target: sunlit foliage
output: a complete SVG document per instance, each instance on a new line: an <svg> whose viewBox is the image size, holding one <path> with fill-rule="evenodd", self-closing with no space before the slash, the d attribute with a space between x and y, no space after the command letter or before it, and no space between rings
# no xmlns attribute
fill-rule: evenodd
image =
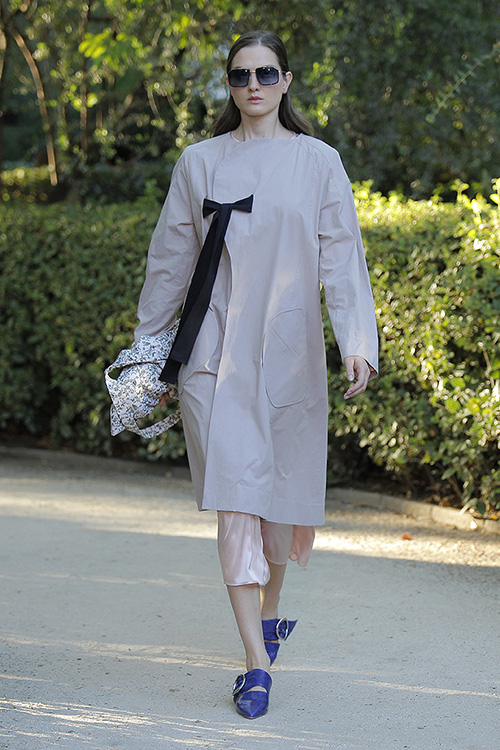
<svg viewBox="0 0 500 750"><path fill-rule="evenodd" d="M310 0L231 0L186 3L179 0L44 0L0 0L0 108L5 110L3 158L0 126L0 160L18 162L48 159L52 184L69 172L76 173L82 164L158 159L169 153L174 157L187 143L206 137L227 96L223 81L224 60L230 44L239 33L259 26L277 31L287 44L295 78L291 89L297 103L314 121L318 136L340 149L353 180L371 179L375 187L386 193L397 187L413 197L429 196L439 183L447 184L458 178L484 190L490 179L500 173L500 144L499 29L500 7L495 0L481 0L472 6L465 0L414 0L404 3ZM32 119L37 107L42 122Z"/></svg>

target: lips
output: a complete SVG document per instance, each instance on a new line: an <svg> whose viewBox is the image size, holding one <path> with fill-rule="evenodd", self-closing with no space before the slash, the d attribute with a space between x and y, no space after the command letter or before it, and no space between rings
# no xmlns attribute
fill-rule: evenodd
<svg viewBox="0 0 500 750"><path fill-rule="evenodd" d="M262 98L258 97L249 97L248 100L250 102L255 102L255 103L263 101Z"/></svg>

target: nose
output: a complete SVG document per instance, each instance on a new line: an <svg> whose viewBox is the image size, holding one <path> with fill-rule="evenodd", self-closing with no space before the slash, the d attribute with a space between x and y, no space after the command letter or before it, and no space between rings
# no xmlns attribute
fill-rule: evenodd
<svg viewBox="0 0 500 750"><path fill-rule="evenodd" d="M254 71L250 73L250 76L248 84L248 88L252 90L256 90L260 88L260 85L258 81L257 76L255 71Z"/></svg>

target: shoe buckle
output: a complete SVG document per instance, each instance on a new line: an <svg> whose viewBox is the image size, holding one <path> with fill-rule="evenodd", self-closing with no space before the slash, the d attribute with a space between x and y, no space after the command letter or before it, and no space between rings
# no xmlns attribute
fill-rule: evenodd
<svg viewBox="0 0 500 750"><path fill-rule="evenodd" d="M286 641L289 635L289 625L288 618L284 617L279 620L276 625L276 635L279 640Z"/></svg>
<svg viewBox="0 0 500 750"><path fill-rule="evenodd" d="M243 674L239 674L241 675L238 675L234 683L233 688L233 695L235 695L239 693L243 688L246 682L246 676Z"/></svg>

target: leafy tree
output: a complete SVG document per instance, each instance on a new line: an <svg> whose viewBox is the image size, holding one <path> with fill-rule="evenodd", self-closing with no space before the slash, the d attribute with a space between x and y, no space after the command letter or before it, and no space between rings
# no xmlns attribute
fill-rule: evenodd
<svg viewBox="0 0 500 750"><path fill-rule="evenodd" d="M4 115L2 106L4 97L4 85L6 68L6 64L8 53L8 38L3 27L3 22L0 26L0 187L1 185L1 172L4 160ZM0 14L0 22L3 20Z"/></svg>
<svg viewBox="0 0 500 750"><path fill-rule="evenodd" d="M322 127L322 137L329 142L339 144L354 179L372 178L375 186L386 192L399 186L414 196L428 195L436 185L458 178L482 184L483 189L490 188L490 178L500 175L500 144L497 136L500 126L500 91L498 81L500 5L494 0L480 0L472 5L466 0L414 0L410 2L375 0L369 3L342 0L327 10L320 44L327 53L313 62L308 80L313 94L311 110ZM462 86L455 85L462 78Z"/></svg>
<svg viewBox="0 0 500 750"><path fill-rule="evenodd" d="M36 15L36 4L31 0L13 0L0 3L0 20L2 33L6 40L4 58L4 66L7 59L8 40L15 42L27 65L31 75L36 92L38 108L41 116L44 135L51 182L52 185L56 185L58 180L55 147L55 136L56 128L52 109L50 105L43 60L45 48L43 41L38 42L33 39L33 24L32 17Z"/></svg>
<svg viewBox="0 0 500 750"><path fill-rule="evenodd" d="M500 171L498 61L500 54L497 29L500 11L496 0L477 0L472 11L467 0L406 0L376 0L362 4L352 0L309 0L232 0L186 3L179 0L68 0L62 5L59 0L0 0L0 101L5 60L12 60L19 70L20 56L32 82L30 96L36 95L53 183L57 182L61 159L71 171L104 160L114 163L124 159L155 159L206 136L227 95L223 82L224 58L234 37L247 30L259 27L274 29L287 43L294 74L292 94L316 124L319 136L340 149L353 179L373 179L374 187L387 192L397 187L414 196L429 195L437 184L459 179L485 187Z"/></svg>

